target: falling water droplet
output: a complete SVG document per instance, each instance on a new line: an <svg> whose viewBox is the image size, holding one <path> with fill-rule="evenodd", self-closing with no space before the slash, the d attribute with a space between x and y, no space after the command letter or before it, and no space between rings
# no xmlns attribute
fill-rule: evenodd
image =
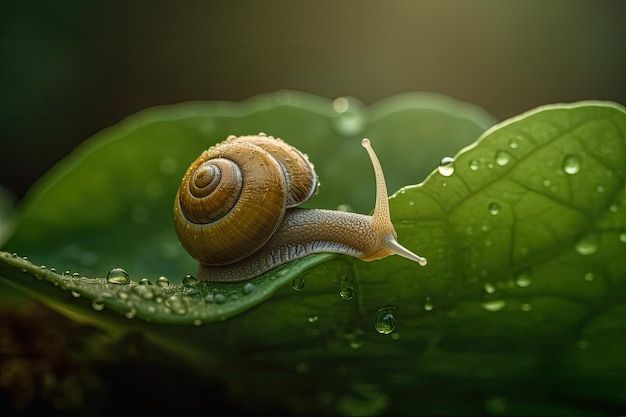
<svg viewBox="0 0 626 417"><path fill-rule="evenodd" d="M584 255L589 255L593 254L597 252L599 246L598 237L595 233L590 233L579 240L575 245L575 249L579 254Z"/></svg>
<svg viewBox="0 0 626 417"><path fill-rule="evenodd" d="M128 273L124 269L120 268L113 268L108 272L107 277L107 282L113 284L129 284L130 281Z"/></svg>
<svg viewBox="0 0 626 417"><path fill-rule="evenodd" d="M506 165L510 162L511 158L511 154L510 154L506 151L501 150L496 153L496 161L497 165L501 166L505 166Z"/></svg>
<svg viewBox="0 0 626 417"><path fill-rule="evenodd" d="M299 277L297 278L295 278L292 282L292 288L296 291L300 291L304 288L305 284L304 279L303 279Z"/></svg>
<svg viewBox="0 0 626 417"><path fill-rule="evenodd" d="M495 216L499 214L501 208L499 204L495 202L493 202L489 204L488 209L490 214Z"/></svg>
<svg viewBox="0 0 626 417"><path fill-rule="evenodd" d="M395 329L396 324L396 320L394 314L396 310L396 307L389 305L383 307L378 310L375 316L375 323L374 327L378 333L386 335L392 333Z"/></svg>
<svg viewBox="0 0 626 417"><path fill-rule="evenodd" d="M568 155L563 158L562 168L565 173L572 175L577 174L580 170L581 166L581 162L579 157L575 155Z"/></svg>
<svg viewBox="0 0 626 417"><path fill-rule="evenodd" d="M455 162L454 158L450 157L444 157L440 162L439 167L438 165L438 170L441 175L447 177L453 175L455 169L454 166L454 162Z"/></svg>

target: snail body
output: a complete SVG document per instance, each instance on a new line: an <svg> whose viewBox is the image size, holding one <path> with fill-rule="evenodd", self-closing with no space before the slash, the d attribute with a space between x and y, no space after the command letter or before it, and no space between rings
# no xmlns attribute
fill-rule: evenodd
<svg viewBox="0 0 626 417"><path fill-rule="evenodd" d="M322 209L303 209L297 207L310 199L317 191L318 183L314 168L306 156L280 139L261 134L254 136L232 137L202 153L186 172L177 193L174 208L174 219L177 233L182 246L199 262L198 279L214 281L245 281L285 263L315 253L327 252L344 254L370 261L397 254L425 266L426 259L413 253L399 244L389 214L387 191L381 166L367 138L362 141L374 165L377 187L375 211L370 215Z"/></svg>

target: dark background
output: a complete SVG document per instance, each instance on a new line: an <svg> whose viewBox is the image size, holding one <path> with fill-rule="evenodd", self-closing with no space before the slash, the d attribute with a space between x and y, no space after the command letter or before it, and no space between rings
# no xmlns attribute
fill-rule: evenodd
<svg viewBox="0 0 626 417"><path fill-rule="evenodd" d="M282 89L296 89L329 98L350 94L369 104L392 95L409 91L432 91L481 105L501 120L542 104L590 99L614 100L626 105L626 2L593 0L511 1L273 1L194 1L161 2L155 1L115 2L66 0L58 2L42 0L5 2L0 8L0 183L20 197L38 177L90 135L145 107L191 100L241 100L257 94Z"/></svg>

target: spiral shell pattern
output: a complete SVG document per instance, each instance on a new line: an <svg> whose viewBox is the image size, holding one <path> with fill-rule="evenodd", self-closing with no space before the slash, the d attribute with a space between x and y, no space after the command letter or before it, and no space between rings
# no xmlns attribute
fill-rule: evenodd
<svg viewBox="0 0 626 417"><path fill-rule="evenodd" d="M313 166L305 155L279 139L261 134L254 136L233 136L203 152L191 165L184 176L176 196L174 211L174 219L177 233L184 248L202 264L218 266L233 263L246 257L261 248L274 232L282 220L286 209L307 202L317 192L318 182Z"/></svg>

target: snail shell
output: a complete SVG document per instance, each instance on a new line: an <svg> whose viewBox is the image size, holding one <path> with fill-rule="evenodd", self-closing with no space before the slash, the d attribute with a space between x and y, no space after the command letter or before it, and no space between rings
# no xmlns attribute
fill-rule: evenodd
<svg viewBox="0 0 626 417"><path fill-rule="evenodd" d="M200 264L198 275L200 279L219 281L236 281L247 280L279 265L312 253L327 252L342 253L369 261L396 253L424 265L426 260L403 247L396 241L396 234L389 216L386 187L381 167L367 139L362 142L372 159L377 176L377 194L376 207L372 216L330 210L294 208L309 200L318 190L318 181L313 167L306 155L279 139L261 134L254 136L231 137L203 152L191 165L184 176L175 199L174 218L177 234L182 245Z"/></svg>

